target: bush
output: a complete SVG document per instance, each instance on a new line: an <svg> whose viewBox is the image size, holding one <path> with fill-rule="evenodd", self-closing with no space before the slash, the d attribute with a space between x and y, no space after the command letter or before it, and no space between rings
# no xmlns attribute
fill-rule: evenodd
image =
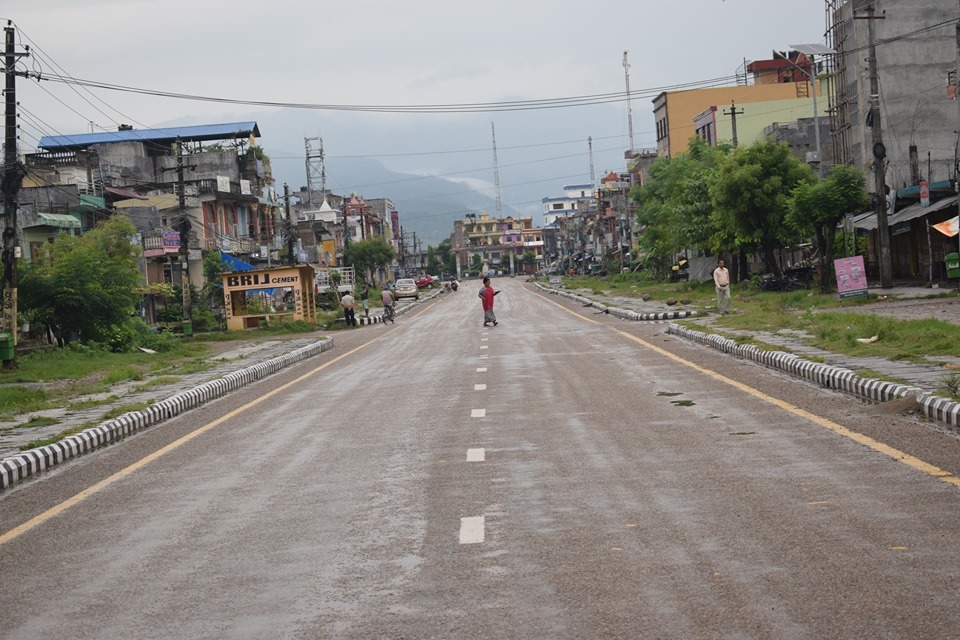
<svg viewBox="0 0 960 640"><path fill-rule="evenodd" d="M204 332L218 330L220 329L218 319L211 310L202 307L193 309L192 314L192 323L194 332Z"/></svg>

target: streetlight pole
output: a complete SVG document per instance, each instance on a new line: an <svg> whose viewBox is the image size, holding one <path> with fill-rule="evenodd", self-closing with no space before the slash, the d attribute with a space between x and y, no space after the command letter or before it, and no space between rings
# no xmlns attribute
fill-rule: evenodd
<svg viewBox="0 0 960 640"><path fill-rule="evenodd" d="M807 71L781 54L784 59L807 76L811 84L814 117L815 139L819 179L823 179L825 173L822 155L820 126L817 102L817 95L819 88L818 75L815 58L816 54L836 54L836 51L823 45L815 44L803 44L799 45L789 45L792 49L808 57L811 65L812 73Z"/></svg>

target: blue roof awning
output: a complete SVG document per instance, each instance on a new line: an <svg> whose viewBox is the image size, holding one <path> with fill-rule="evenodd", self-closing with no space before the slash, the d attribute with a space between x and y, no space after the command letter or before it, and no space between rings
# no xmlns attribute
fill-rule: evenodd
<svg viewBox="0 0 960 640"><path fill-rule="evenodd" d="M178 137L184 142L210 141L240 139L261 136L256 121L231 123L163 128L157 129L136 129L67 135L43 136L38 143L38 148L47 151L65 151L85 149L92 145L125 142L148 142L161 145L175 143Z"/></svg>
<svg viewBox="0 0 960 640"><path fill-rule="evenodd" d="M231 255L221 252L221 260L228 265L232 271L244 271L257 269L256 267L250 264L238 259Z"/></svg>

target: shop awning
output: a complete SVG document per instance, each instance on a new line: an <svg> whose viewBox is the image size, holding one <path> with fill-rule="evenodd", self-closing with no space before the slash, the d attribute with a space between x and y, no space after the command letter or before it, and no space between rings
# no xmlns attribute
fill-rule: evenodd
<svg viewBox="0 0 960 640"><path fill-rule="evenodd" d="M64 214L42 213L37 213L37 224L25 226L49 226L61 228L81 228L81 224L79 220L72 215Z"/></svg>
<svg viewBox="0 0 960 640"><path fill-rule="evenodd" d="M132 191L109 186L105 186L104 189L105 192L114 196L114 199L120 199L118 200L126 199L147 200L148 198Z"/></svg>
<svg viewBox="0 0 960 640"><path fill-rule="evenodd" d="M952 196L939 200L925 207L918 203L905 208L891 215L888 215L887 221L888 227L892 226L896 224L908 221L945 209L957 203L957 196ZM854 227L862 229L875 230L878 225L875 211L854 218Z"/></svg>

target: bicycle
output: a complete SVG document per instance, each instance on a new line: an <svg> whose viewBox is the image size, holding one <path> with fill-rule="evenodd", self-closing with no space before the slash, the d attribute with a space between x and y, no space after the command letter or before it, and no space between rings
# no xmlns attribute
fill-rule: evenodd
<svg viewBox="0 0 960 640"><path fill-rule="evenodd" d="M384 310L382 315L384 324L388 319L391 323L395 323L395 319L396 313L393 305L385 305Z"/></svg>

